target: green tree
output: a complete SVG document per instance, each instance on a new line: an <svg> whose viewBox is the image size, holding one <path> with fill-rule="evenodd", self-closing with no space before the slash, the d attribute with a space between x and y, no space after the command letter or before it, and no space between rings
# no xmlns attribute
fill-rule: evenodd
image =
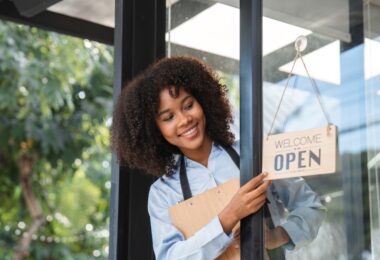
<svg viewBox="0 0 380 260"><path fill-rule="evenodd" d="M112 74L113 52L111 47L86 40L75 38L7 22L0 22L0 202L0 223L7 232L0 232L0 258L13 255L16 260L29 255L33 258L71 258L74 254L76 259L88 256L96 248L102 247L108 241L99 244L99 239L91 239L85 232L107 227L109 188L109 168L110 154L108 150L109 133L108 129L112 107ZM18 227L11 226L17 221Z"/></svg>

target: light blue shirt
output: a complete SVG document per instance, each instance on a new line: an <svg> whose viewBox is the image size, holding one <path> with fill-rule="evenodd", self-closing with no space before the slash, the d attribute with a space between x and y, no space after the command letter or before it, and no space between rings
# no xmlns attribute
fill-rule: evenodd
<svg viewBox="0 0 380 260"><path fill-rule="evenodd" d="M216 259L232 242L232 236L225 233L217 216L209 223L187 240L172 224L168 209L184 199L179 178L178 168L172 175L159 178L150 188L148 203L148 209L150 216L154 251L157 260L194 259ZM292 241L284 247L290 249L304 245L313 240L317 234L325 213L325 209L316 193L312 191L302 178L293 178L273 181L267 194L269 202L268 206L275 226L281 225L288 233ZM226 151L218 145L213 144L208 161L207 168L200 164L185 157L186 169L192 195L195 196L227 181L240 176L240 172ZM240 153L240 143L236 142L232 147Z"/></svg>

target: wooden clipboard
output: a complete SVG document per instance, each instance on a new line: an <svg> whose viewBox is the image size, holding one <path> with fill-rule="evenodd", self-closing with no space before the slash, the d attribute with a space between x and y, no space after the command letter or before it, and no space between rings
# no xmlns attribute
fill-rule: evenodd
<svg viewBox="0 0 380 260"><path fill-rule="evenodd" d="M169 213L171 217L173 224L178 230L182 232L186 239L194 235L199 230L206 225L223 210L240 187L240 182L239 178L235 178L216 187L173 206L169 208ZM240 248L235 248L231 245L224 253L217 258L219 260L240 260Z"/></svg>

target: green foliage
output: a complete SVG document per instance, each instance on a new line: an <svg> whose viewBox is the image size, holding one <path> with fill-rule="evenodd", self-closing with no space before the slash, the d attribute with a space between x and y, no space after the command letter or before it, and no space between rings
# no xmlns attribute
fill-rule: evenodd
<svg viewBox="0 0 380 260"><path fill-rule="evenodd" d="M7 22L0 22L0 207L0 259L11 257L15 245L32 220L24 202L19 182L18 162L21 155L28 155L36 160L33 170L32 178L34 191L43 208L44 213L48 220L44 227L40 230L30 249L30 259L85 259L92 257L94 250L104 250L108 243L107 236L97 234L108 229L108 204L110 192L109 185L110 176L109 127L112 105L113 49L109 46ZM24 229L17 226L20 221L27 225ZM85 228L87 224L91 224L90 232Z"/></svg>
<svg viewBox="0 0 380 260"><path fill-rule="evenodd" d="M67 217L67 224L65 225L59 226L60 230L58 231L63 235L68 235L72 232L79 233L88 222L89 219L81 218L82 215L89 216L94 212L96 212L96 205L99 200L100 196L100 192L98 188L89 180L85 177L83 172L79 172L81 173L77 173L73 179L62 184L58 188L57 200L56 208L57 212L62 213L63 216Z"/></svg>

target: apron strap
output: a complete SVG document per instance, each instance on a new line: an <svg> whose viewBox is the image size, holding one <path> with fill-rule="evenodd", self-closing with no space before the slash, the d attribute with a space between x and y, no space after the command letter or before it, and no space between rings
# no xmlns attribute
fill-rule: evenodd
<svg viewBox="0 0 380 260"><path fill-rule="evenodd" d="M180 160L180 173L179 171L180 178L180 182L184 199L185 200L186 200L192 197L192 195L189 183L187 176L187 171L186 171L184 155L181 155ZM236 166L240 169L240 157L236 151L230 146L224 147L223 145L223 147L229 155L234 162Z"/></svg>
<svg viewBox="0 0 380 260"><path fill-rule="evenodd" d="M186 169L185 164L184 156L182 155L181 154L180 161L180 182L184 199L185 200L186 200L192 197L192 192L191 194L190 186L188 181Z"/></svg>

